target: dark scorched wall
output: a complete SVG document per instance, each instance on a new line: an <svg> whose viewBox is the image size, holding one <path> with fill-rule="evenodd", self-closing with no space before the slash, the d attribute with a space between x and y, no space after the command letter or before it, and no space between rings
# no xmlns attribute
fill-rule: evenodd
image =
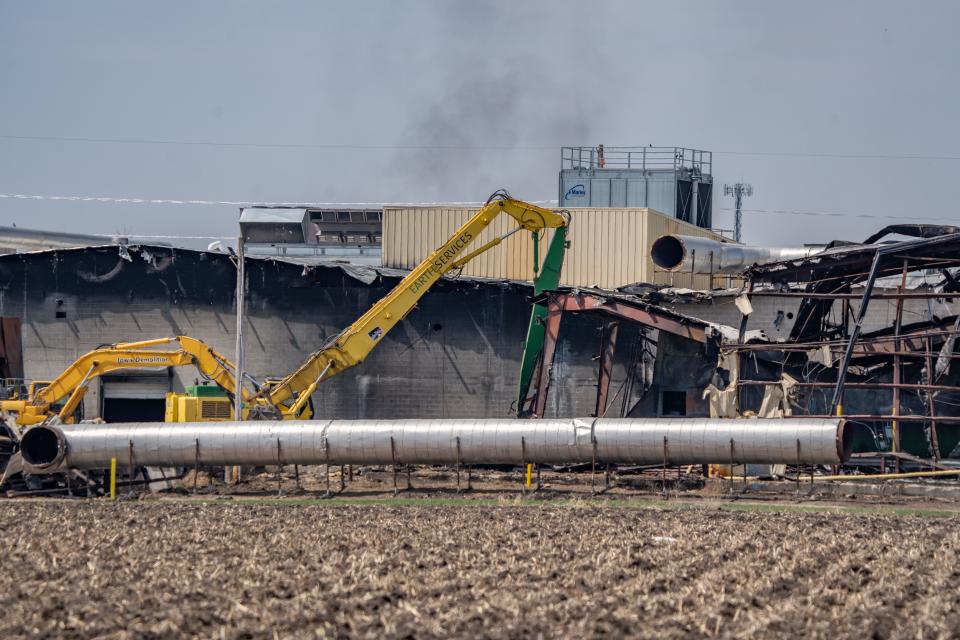
<svg viewBox="0 0 960 640"><path fill-rule="evenodd" d="M82 354L103 344L186 334L202 340L232 360L235 346L235 267L225 254L155 247L119 248L115 246L0 256L0 315L21 317L26 378L51 379ZM444 279L426 294L417 308L385 338L364 363L320 386L313 400L319 416L332 418L495 417L509 416L516 389L522 345L528 323L530 287L515 283ZM381 275L368 285L335 266L310 267L271 260L249 260L248 269L246 369L257 378L287 374L394 287L400 278ZM596 366L592 359L599 350L596 320L584 317L565 320L558 352L559 374L551 391L550 414L591 415L595 404ZM172 390L196 383L197 372L188 366L173 371ZM96 387L85 399L86 417L97 415ZM623 378L622 362L615 370L614 385Z"/></svg>

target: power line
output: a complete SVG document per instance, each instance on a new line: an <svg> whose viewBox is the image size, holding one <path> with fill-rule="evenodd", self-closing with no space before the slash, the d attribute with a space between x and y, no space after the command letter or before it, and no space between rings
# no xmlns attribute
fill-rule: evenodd
<svg viewBox="0 0 960 640"><path fill-rule="evenodd" d="M941 155L905 154L874 154L818 153L772 152L730 151L714 151L713 154L724 155L749 156L778 157L812 158L854 159L863 160L916 160L939 161L960 161L960 156Z"/></svg>
<svg viewBox="0 0 960 640"><path fill-rule="evenodd" d="M387 201L375 202L281 202L242 200L213 200L127 197L121 196L97 196L18 194L0 193L0 200L16 200L129 204L178 205L250 207L255 206L309 208L369 208L458 205L463 206L479 206L485 203L478 201L392 202ZM857 212L847 212L814 210L742 208L742 213L852 218L957 222L957 218L929 216L885 215ZM543 205L557 205L557 199L530 200L530 202ZM736 211L730 207L716 207L721 211Z"/></svg>
<svg viewBox="0 0 960 640"><path fill-rule="evenodd" d="M307 208L368 208L430 206L480 206L486 203L482 201L402 202L274 202L262 201L175 199L165 198L152 199L148 198L113 196L76 196L25 194L12 194L0 193L0 199L43 201L80 202L123 204L197 205L199 206L278 207ZM530 200L533 204L556 204L558 200Z"/></svg>
<svg viewBox="0 0 960 640"><path fill-rule="evenodd" d="M387 145L383 144L309 143L231 142L137 138L110 138L22 135L0 135L0 140L19 141L85 143L102 144L189 146L237 148L328 150L436 150L459 151L518 151L555 152L561 148L557 145L479 145L407 144ZM799 158L824 159L934 161L960 161L960 156L929 154L897 154L819 153L728 150L712 151L716 155Z"/></svg>
<svg viewBox="0 0 960 640"><path fill-rule="evenodd" d="M759 213L785 215L820 216L821 217L841 217L873 219L906 220L958 222L956 217L949 218L930 216L883 215L853 212L845 212L814 210L759 209L751 209L743 208L741 212L748 213ZM735 211L735 208L723 207L717 209L724 211Z"/></svg>
<svg viewBox="0 0 960 640"><path fill-rule="evenodd" d="M331 150L457 150L505 151L518 150L555 151L560 149L556 146L500 145L394 145L328 144L284 143L195 141L181 140L102 138L46 136L28 136L0 135L0 139L18 141L66 142L108 144L200 146L221 147L276 148Z"/></svg>

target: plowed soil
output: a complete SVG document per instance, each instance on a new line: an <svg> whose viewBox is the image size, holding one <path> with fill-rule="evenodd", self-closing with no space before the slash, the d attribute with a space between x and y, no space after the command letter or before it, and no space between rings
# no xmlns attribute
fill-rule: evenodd
<svg viewBox="0 0 960 640"><path fill-rule="evenodd" d="M256 637L487 637L619 635L662 638L699 637L952 637L960 633L960 531L957 518L801 513L723 512L707 509L633 509L596 506L395 506L373 505L37 501L0 503L3 552L0 579L0 637Z"/></svg>

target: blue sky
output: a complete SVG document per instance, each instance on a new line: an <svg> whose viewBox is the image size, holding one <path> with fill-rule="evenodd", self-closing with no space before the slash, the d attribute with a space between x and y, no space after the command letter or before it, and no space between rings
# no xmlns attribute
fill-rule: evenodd
<svg viewBox="0 0 960 640"><path fill-rule="evenodd" d="M960 44L951 32L960 17L960 4L945 2L581 2L416 0L332 2L0 2L0 193L220 200L339 202L481 200L501 186L526 199L555 198L560 145L673 145L713 150L716 182L748 181L756 187L748 209L864 214L875 217L747 213L744 240L772 245L860 238L898 218L960 221L954 209L954 175L960 168L960 129L956 121ZM219 236L235 234L236 207L0 200L0 224L89 232ZM716 196L717 226L732 227L729 199Z"/></svg>

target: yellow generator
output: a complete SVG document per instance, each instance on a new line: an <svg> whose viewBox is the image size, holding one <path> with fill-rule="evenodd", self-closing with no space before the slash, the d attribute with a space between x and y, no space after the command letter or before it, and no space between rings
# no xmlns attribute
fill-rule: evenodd
<svg viewBox="0 0 960 640"><path fill-rule="evenodd" d="M180 394L171 392L166 395L166 405L165 422L183 422L224 421L233 419L233 406L225 391L220 386L210 385L199 385L186 388L186 393Z"/></svg>

